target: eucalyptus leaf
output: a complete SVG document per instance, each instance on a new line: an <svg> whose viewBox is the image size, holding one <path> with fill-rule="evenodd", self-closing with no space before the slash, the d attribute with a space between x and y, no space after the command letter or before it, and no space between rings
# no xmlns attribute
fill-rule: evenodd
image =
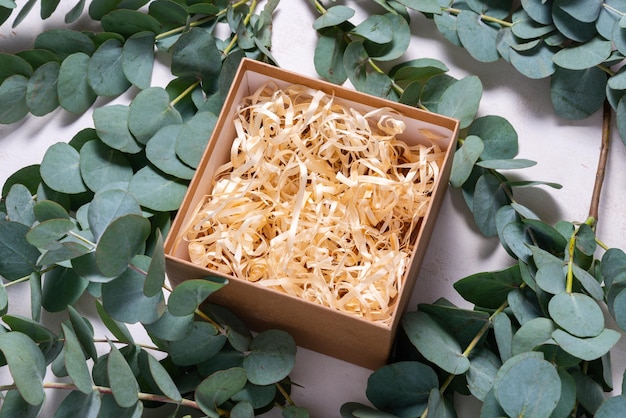
<svg viewBox="0 0 626 418"><path fill-rule="evenodd" d="M600 108L606 96L605 91L607 80L606 73L596 67L592 67L584 70L574 70L558 68L551 78L551 82L550 89L552 102L556 113L560 116L567 119L582 119L588 117Z"/></svg>
<svg viewBox="0 0 626 418"><path fill-rule="evenodd" d="M498 60L499 56L496 45L496 38L498 30L481 19L479 14L469 11L462 10L457 17L457 32L461 43L472 57L481 62L493 62Z"/></svg>
<svg viewBox="0 0 626 418"><path fill-rule="evenodd" d="M43 408L43 403L40 405L30 405L23 399L18 390L13 389L6 392L4 395L2 404L0 408L0 418L11 418L15 417L26 418L37 418Z"/></svg>
<svg viewBox="0 0 626 418"><path fill-rule="evenodd" d="M583 70L597 65L602 63L610 56L612 47L611 42L600 37L596 36L591 40L580 45L570 48L565 48L556 53L553 58L555 64L560 67L572 70ZM596 0L592 0L587 3L592 3Z"/></svg>
<svg viewBox="0 0 626 418"><path fill-rule="evenodd" d="M163 127L172 124L177 124L182 123L182 118L178 111L171 106L169 97L166 91L159 87L152 87L143 90L135 97L129 107L128 122L128 128L140 144L145 144Z"/></svg>
<svg viewBox="0 0 626 418"><path fill-rule="evenodd" d="M29 227L32 226L37 219L34 212L35 201L31 193L26 186L18 183L12 186L5 198L6 209L9 220L21 223Z"/></svg>
<svg viewBox="0 0 626 418"><path fill-rule="evenodd" d="M2 105L0 112L0 123L5 124L10 124L18 121L28 114L29 109L27 102L27 93L29 80L25 77L21 75L12 75L3 81L0 85L0 101Z"/></svg>
<svg viewBox="0 0 626 418"><path fill-rule="evenodd" d="M467 357L463 356L461 347L451 334L449 333L427 314L423 312L407 312L402 319L402 326L412 344L415 346L424 357L449 373L458 374L464 373L470 368L470 363Z"/></svg>
<svg viewBox="0 0 626 418"><path fill-rule="evenodd" d="M217 116L209 112L198 112L189 120L184 124L176 136L175 149L176 154L184 163L193 168L197 168L198 165L217 122Z"/></svg>
<svg viewBox="0 0 626 418"><path fill-rule="evenodd" d="M86 418L97 418L101 403L100 394L96 391L92 391L88 393L83 393L79 391L71 391L68 395L61 403L55 413L54 418L67 418L79 416Z"/></svg>
<svg viewBox="0 0 626 418"><path fill-rule="evenodd" d="M103 232L98 242L96 250L96 262L103 275L110 277L114 277L120 275L127 269L130 262L138 253L145 243L150 231L150 225L149 221L140 215L132 214L126 214L112 221Z"/></svg>
<svg viewBox="0 0 626 418"><path fill-rule="evenodd" d="M59 70L59 75L57 83L57 90L60 106L71 113L80 114L86 111L95 101L97 96L87 82L87 72L90 59L89 55L82 52L77 52L64 59Z"/></svg>
<svg viewBox="0 0 626 418"><path fill-rule="evenodd" d="M94 92L99 96L117 96L121 94L129 88L131 84L125 76L122 66L122 43L118 40L113 38L107 40L99 46L90 59L87 68L87 82Z"/></svg>
<svg viewBox="0 0 626 418"><path fill-rule="evenodd" d="M36 265L40 254L39 250L27 241L26 236L30 228L23 224L11 221L0 222L0 275L7 280L13 281L29 275L34 271L40 270Z"/></svg>
<svg viewBox="0 0 626 418"><path fill-rule="evenodd" d="M96 131L98 136L104 144L112 148L128 154L135 154L141 151L142 147L130 131L129 126L130 110L128 106L119 104L105 106L96 108L93 113L93 118Z"/></svg>
<svg viewBox="0 0 626 418"><path fill-rule="evenodd" d="M169 352L173 363L179 366L189 366L200 363L211 358L223 348L227 340L225 336L219 332L217 328L212 324L205 322L196 321L185 338L170 342L169 347Z"/></svg>
<svg viewBox="0 0 626 418"><path fill-rule="evenodd" d="M51 219L40 223L35 226L27 233L26 237L29 242L36 247L44 249L49 248L50 244L55 243L66 236L71 230L75 228L74 222L68 219Z"/></svg>
<svg viewBox="0 0 626 418"><path fill-rule="evenodd" d="M124 43L122 53L122 60L121 64L123 73L126 79L134 85L141 89L148 89L150 86L154 64L154 49L155 35L151 32L140 32L134 34Z"/></svg>
<svg viewBox="0 0 626 418"><path fill-rule="evenodd" d="M550 315L555 322L562 328L569 333L578 337L594 337L600 334L604 328L604 316L600 307L593 299L586 295L579 293L571 293L563 292L554 296L550 301L548 307Z"/></svg>
<svg viewBox="0 0 626 418"><path fill-rule="evenodd" d="M64 61L71 56L77 54L82 54L86 56L92 55L95 50L95 46L92 40L84 33L68 29L51 29L37 35L34 44L34 49L40 49L47 50L53 53L62 61Z"/></svg>
<svg viewBox="0 0 626 418"><path fill-rule="evenodd" d="M474 206L472 210L474 214L474 219L477 225L483 234L487 236L493 236L497 234L497 230L495 222L495 215L500 208L510 203L510 200L505 190L507 186L501 183L493 174L486 173L477 180L474 195Z"/></svg>
<svg viewBox="0 0 626 418"><path fill-rule="evenodd" d="M42 293L42 305L48 312L59 312L65 310L68 305L72 305L80 298L90 282L77 275L73 269L60 268L56 268L45 274L44 279Z"/></svg>
<svg viewBox="0 0 626 418"><path fill-rule="evenodd" d="M249 354L244 359L243 366L251 383L259 385L264 385L276 383L286 377L292 370L295 363L296 347L295 342L291 336L285 332L280 330L267 330L255 336L250 345L249 350Z"/></svg>
<svg viewBox="0 0 626 418"><path fill-rule="evenodd" d="M123 153L110 147L99 141L95 140L91 140L84 144L80 150L80 160L79 165L82 178L87 187L94 192L97 192L108 184L116 182L128 182L132 176L133 170L130 162Z"/></svg>
<svg viewBox="0 0 626 418"><path fill-rule="evenodd" d="M552 333L558 328L550 318L539 317L526 322L514 333L512 341L512 355L515 356L522 353L534 350L534 349L550 340Z"/></svg>
<svg viewBox="0 0 626 418"><path fill-rule="evenodd" d="M106 327L119 341L124 342L128 344L134 344L133 338L129 330L126 325L120 322L114 320L104 309L101 303L97 299L95 303L98 314L103 323Z"/></svg>
<svg viewBox="0 0 626 418"><path fill-rule="evenodd" d="M470 367L467 374L467 381L469 389L474 397L484 402L484 400L493 387L497 372L502 363L498 356L489 350L485 349L479 349L470 356Z"/></svg>
<svg viewBox="0 0 626 418"><path fill-rule="evenodd" d="M401 57L407 50L410 44L411 36L411 31L408 23L406 19L396 14L390 13L384 15L390 22L393 28L391 41L382 44L371 41L366 41L364 44L370 56L371 56L377 61L390 61Z"/></svg>
<svg viewBox="0 0 626 418"><path fill-rule="evenodd" d="M499 160L512 159L518 154L518 136L514 128L509 121L500 116L494 115L489 115L476 118L469 127L469 134L477 136L483 141L484 146L484 150L481 156L483 160Z"/></svg>
<svg viewBox="0 0 626 418"><path fill-rule="evenodd" d="M454 287L464 299L479 306L492 309L496 309L506 301L508 293L518 287L522 282L519 266L515 265L506 269L498 271L492 272L479 273L468 276L454 283Z"/></svg>
<svg viewBox="0 0 626 418"><path fill-rule="evenodd" d="M190 77L200 80L208 81L217 76L221 67L222 59L221 54L216 45L215 39L210 32L200 28L192 28L186 32L177 40L172 49L172 61L171 68L174 75L182 77Z"/></svg>
<svg viewBox="0 0 626 418"><path fill-rule="evenodd" d="M119 406L129 408L135 405L138 400L139 387L132 370L127 361L119 350L110 342L111 350L107 359L107 374L115 400Z"/></svg>
<svg viewBox="0 0 626 418"><path fill-rule="evenodd" d="M94 360L96 360L98 356L93 339L94 339L94 331L89 322L86 318L82 317L74 307L69 304L67 308L69 314L71 326L75 333L78 341L88 357Z"/></svg>
<svg viewBox="0 0 626 418"><path fill-rule="evenodd" d="M612 329L604 328L600 334L594 337L586 338L580 338L572 335L560 329L555 330L552 335L555 341L566 351L571 354L584 360L590 361L599 358L606 353L617 343L620 338L620 334Z"/></svg>
<svg viewBox="0 0 626 418"><path fill-rule="evenodd" d="M160 32L161 28L160 24L156 19L149 15L138 11L125 9L117 9L111 11L102 17L101 21L103 29L108 32L113 32L118 33L127 38L137 33L148 31L156 34Z"/></svg>
<svg viewBox="0 0 626 418"><path fill-rule="evenodd" d="M227 280L217 277L206 277L208 278L193 280L186 280L175 287L168 299L169 310L172 315L179 316L186 316L192 314L209 295L218 290L227 284Z"/></svg>
<svg viewBox="0 0 626 418"><path fill-rule="evenodd" d="M145 150L148 160L156 167L165 173L182 179L189 180L193 177L195 170L191 167L183 162L176 153L176 148L177 138L183 129L183 124L179 125L167 125L162 128L147 142ZM182 137L180 141L185 141Z"/></svg>
<svg viewBox="0 0 626 418"><path fill-rule="evenodd" d="M89 206L87 215L89 226L96 240L99 240L106 229L112 222L121 217L129 214L142 215L141 207L133 195L125 191L118 189L110 189L95 194Z"/></svg>
<svg viewBox="0 0 626 418"><path fill-rule="evenodd" d="M30 405L37 406L42 404L45 396L43 388L43 379L45 375L45 363L43 355L37 346L29 337L19 332L12 331L0 334L0 350L4 355L8 364L10 371L21 397Z"/></svg>
<svg viewBox="0 0 626 418"><path fill-rule="evenodd" d="M354 28L351 32L352 33L363 38L379 44L391 42L393 38L393 31L394 29L391 22L386 16L374 14L368 17Z"/></svg>
<svg viewBox="0 0 626 418"><path fill-rule="evenodd" d="M130 182L129 190L137 199L142 206L155 211L169 211L178 209L182 201L187 189L187 185L177 178L159 172L155 170L150 166L146 166L135 173Z"/></svg>
<svg viewBox="0 0 626 418"><path fill-rule="evenodd" d="M338 25L347 21L354 16L355 10L349 7L341 5L336 5L327 9L326 12L319 17L315 20L312 26L314 29L319 31L321 29Z"/></svg>
<svg viewBox="0 0 626 418"><path fill-rule="evenodd" d="M453 84L445 90L441 96L440 101L437 107L437 112L460 120L460 128L468 127L474 119L478 109L478 105L482 94L482 84L477 76L467 76Z"/></svg>
<svg viewBox="0 0 626 418"><path fill-rule="evenodd" d="M44 64L37 68L34 73L29 79L26 94L26 104L33 115L40 116L46 115L54 110L59 106L59 102L57 90L57 86L60 69L60 65L55 60Z"/></svg>
<svg viewBox="0 0 626 418"><path fill-rule="evenodd" d="M244 369L236 367L216 372L202 381L196 389L196 401L203 412L210 416L214 416L215 408L221 405L241 390L243 389L247 380L246 373Z"/></svg>
<svg viewBox="0 0 626 418"><path fill-rule="evenodd" d="M459 187L468 179L472 172L474 164L477 162L484 149L484 144L480 137L474 135L470 135L465 138L463 143L455 153L450 178L450 182L453 187Z"/></svg>
<svg viewBox="0 0 626 418"><path fill-rule="evenodd" d="M85 394L90 394L93 390L91 376L84 357L83 351L76 335L71 327L61 323L64 339L63 356L67 372L73 383L79 391Z"/></svg>

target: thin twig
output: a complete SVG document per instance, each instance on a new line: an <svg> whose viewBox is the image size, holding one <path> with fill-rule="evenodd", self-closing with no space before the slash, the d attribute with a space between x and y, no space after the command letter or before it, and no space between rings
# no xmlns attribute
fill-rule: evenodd
<svg viewBox="0 0 626 418"><path fill-rule="evenodd" d="M594 227L596 224L599 217L599 207L602 187L604 182L610 144L611 124L611 117L612 111L609 102L605 99L603 113L602 138L598 166L590 205L589 216L595 219Z"/></svg>

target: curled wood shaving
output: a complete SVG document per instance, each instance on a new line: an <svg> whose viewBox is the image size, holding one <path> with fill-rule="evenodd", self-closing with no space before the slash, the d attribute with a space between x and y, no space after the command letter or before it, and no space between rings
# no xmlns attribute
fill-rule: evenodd
<svg viewBox="0 0 626 418"><path fill-rule="evenodd" d="M206 196L186 233L190 258L193 263L373 321L389 323L410 259L413 243L420 220L425 213L445 153L436 146L410 146L395 137L406 129L400 115L387 107L361 114L328 94L296 84L282 90L269 82L246 99L237 111L234 121L237 135L232 144L231 161L219 168L210 196Z"/></svg>

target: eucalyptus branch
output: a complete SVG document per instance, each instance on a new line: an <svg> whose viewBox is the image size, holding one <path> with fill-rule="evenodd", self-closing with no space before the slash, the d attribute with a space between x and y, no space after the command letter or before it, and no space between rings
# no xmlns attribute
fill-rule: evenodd
<svg viewBox="0 0 626 418"><path fill-rule="evenodd" d="M249 10L248 14L245 17L243 21L244 26L249 24L252 15L253 15L257 5L257 0L252 0ZM228 54L228 53L236 44L238 39L238 35L235 33L227 47L224 50L224 54Z"/></svg>
<svg viewBox="0 0 626 418"><path fill-rule="evenodd" d="M200 83L199 79L193 83L180 94L170 102L170 107L174 107L177 103L193 91Z"/></svg>
<svg viewBox="0 0 626 418"><path fill-rule="evenodd" d="M610 145L610 141L612 112L611 107L607 99L605 100L603 110L602 135L599 159L595 179L589 212L589 216L594 218L596 221L596 225L599 218L599 207L602 188L604 181Z"/></svg>
<svg viewBox="0 0 626 418"><path fill-rule="evenodd" d="M495 23L503 27L512 27L513 23L507 21L483 14L479 14L479 18L483 21L491 23ZM456 15L460 14L463 10L455 8L442 8L442 11L450 13Z"/></svg>
<svg viewBox="0 0 626 418"><path fill-rule="evenodd" d="M70 231L69 230L68 235L73 237L79 240L88 245L93 249L97 248L97 244L90 241L84 237L72 231Z"/></svg>
<svg viewBox="0 0 626 418"><path fill-rule="evenodd" d="M123 341L117 340L112 340L108 338L94 338L93 341L95 343L108 343L128 345L128 343ZM167 351L158 347L145 344L141 343L135 343L133 344L144 349L147 349L160 352L167 353ZM59 339L59 341L64 341L64 339Z"/></svg>

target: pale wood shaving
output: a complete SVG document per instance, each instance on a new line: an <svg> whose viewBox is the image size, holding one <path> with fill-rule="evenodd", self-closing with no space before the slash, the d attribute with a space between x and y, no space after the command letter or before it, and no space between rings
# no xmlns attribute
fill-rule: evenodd
<svg viewBox="0 0 626 418"><path fill-rule="evenodd" d="M211 193L205 197L186 233L190 258L193 263L373 321L389 322L409 263L416 232L428 206L444 155L436 145L409 145L395 137L406 129L400 115L387 107L362 114L323 92L295 84L283 90L269 82L243 101L234 120L236 135L230 153L231 161L219 168Z"/></svg>

